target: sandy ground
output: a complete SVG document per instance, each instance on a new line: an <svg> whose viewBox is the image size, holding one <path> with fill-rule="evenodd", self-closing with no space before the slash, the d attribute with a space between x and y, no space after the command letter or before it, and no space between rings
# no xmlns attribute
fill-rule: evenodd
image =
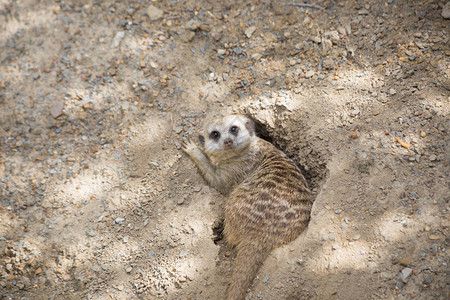
<svg viewBox="0 0 450 300"><path fill-rule="evenodd" d="M194 138L204 116L226 112L245 113L257 122L259 134L284 151L302 167L316 196L310 226L297 240L274 251L261 268L250 289L246 299L449 299L448 263L449 189L449 20L450 5L444 1L309 1L326 9L296 7L272 1L14 1L0 0L0 299L222 299L235 255L232 248L212 242L212 227L221 214L225 197L208 187L180 148L183 139Z"/></svg>

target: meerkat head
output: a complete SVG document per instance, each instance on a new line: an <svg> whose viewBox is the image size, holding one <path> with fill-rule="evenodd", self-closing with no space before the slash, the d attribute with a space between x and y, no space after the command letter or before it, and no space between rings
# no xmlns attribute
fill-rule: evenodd
<svg viewBox="0 0 450 300"><path fill-rule="evenodd" d="M249 119L244 116L238 115L231 115L218 119L211 122L206 125L203 132L199 137L201 143L206 153L213 158L216 158L222 160L231 158L239 154L250 146L255 140L255 136L254 123Z"/></svg>

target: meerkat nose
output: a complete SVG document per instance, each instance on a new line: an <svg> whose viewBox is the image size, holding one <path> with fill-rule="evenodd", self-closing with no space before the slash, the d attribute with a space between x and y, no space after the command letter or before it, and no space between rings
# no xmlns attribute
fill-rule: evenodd
<svg viewBox="0 0 450 300"><path fill-rule="evenodd" d="M229 138L224 140L224 144L227 146L231 146L233 143L233 141Z"/></svg>

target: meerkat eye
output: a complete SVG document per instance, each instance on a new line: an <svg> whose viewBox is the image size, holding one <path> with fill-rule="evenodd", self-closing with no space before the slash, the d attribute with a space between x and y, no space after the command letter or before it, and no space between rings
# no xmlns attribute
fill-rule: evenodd
<svg viewBox="0 0 450 300"><path fill-rule="evenodd" d="M210 134L210 138L214 140L216 140L220 138L220 133L217 131L212 131Z"/></svg>
<svg viewBox="0 0 450 300"><path fill-rule="evenodd" d="M235 126L233 126L230 128L230 132L235 135L239 132L239 127Z"/></svg>

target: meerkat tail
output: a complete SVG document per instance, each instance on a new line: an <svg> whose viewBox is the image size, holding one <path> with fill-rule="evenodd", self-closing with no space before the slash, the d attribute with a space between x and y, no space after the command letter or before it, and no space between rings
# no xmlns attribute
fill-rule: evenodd
<svg viewBox="0 0 450 300"><path fill-rule="evenodd" d="M273 248L267 244L264 245L258 241L252 241L248 240L243 242L237 246L237 255L235 260L231 279L231 283L228 289L227 300L242 300L245 298L246 292L253 280L259 268L263 263Z"/></svg>

